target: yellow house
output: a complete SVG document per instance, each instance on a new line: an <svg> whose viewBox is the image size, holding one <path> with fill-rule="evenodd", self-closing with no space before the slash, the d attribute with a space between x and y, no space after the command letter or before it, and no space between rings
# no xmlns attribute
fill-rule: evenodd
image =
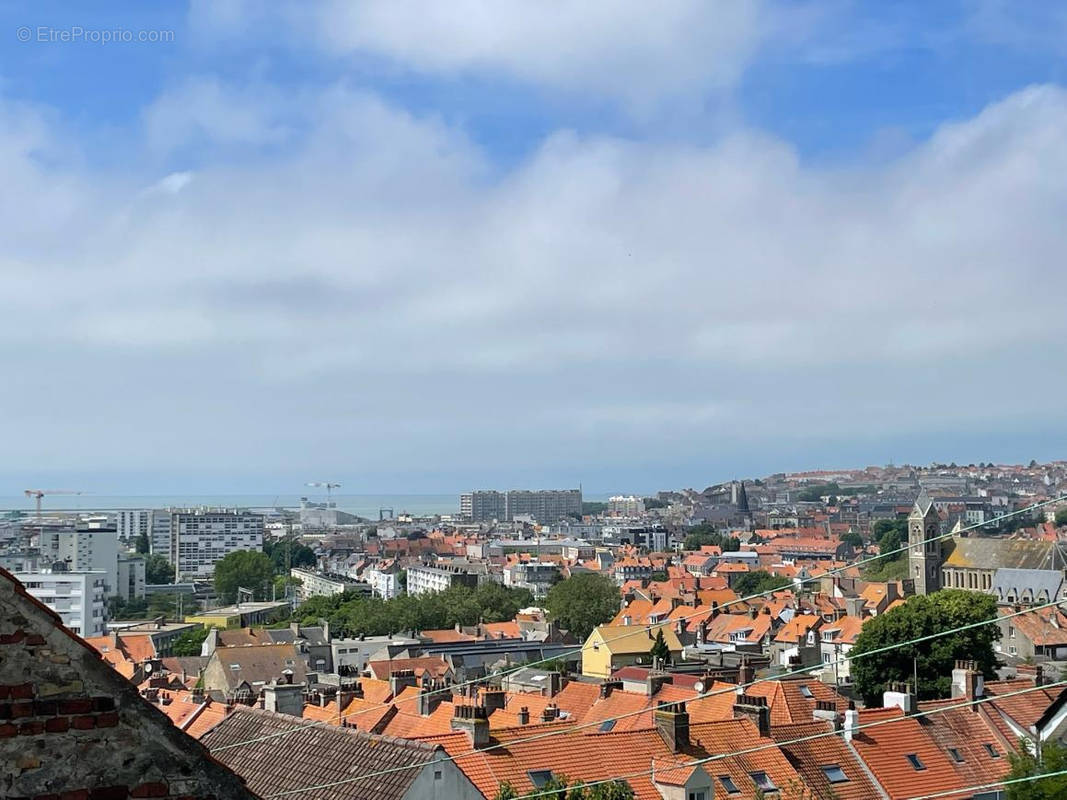
<svg viewBox="0 0 1067 800"><path fill-rule="evenodd" d="M683 647L669 622L649 629L644 626L614 625L601 625L591 633L582 649L582 675L606 679L618 668L638 664L651 665L650 651L659 629L663 631L664 638L672 659L681 658Z"/></svg>

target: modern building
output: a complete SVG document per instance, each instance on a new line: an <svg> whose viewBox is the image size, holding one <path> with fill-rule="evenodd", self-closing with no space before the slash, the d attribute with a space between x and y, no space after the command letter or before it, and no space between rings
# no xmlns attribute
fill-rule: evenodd
<svg viewBox="0 0 1067 800"><path fill-rule="evenodd" d="M194 578L207 578L213 575L215 564L231 552L243 550L262 550L264 530L264 515L233 509L198 510L172 511L171 518L171 563L175 565L177 579Z"/></svg>
<svg viewBox="0 0 1067 800"><path fill-rule="evenodd" d="M363 573L364 580L369 584L374 595L387 600L396 597L401 593L400 578L400 568L393 559L383 562L379 562L365 569Z"/></svg>
<svg viewBox="0 0 1067 800"><path fill-rule="evenodd" d="M644 499L633 495L626 496L618 495L609 498L607 511L611 514L621 516L637 516L645 511Z"/></svg>
<svg viewBox="0 0 1067 800"><path fill-rule="evenodd" d="M407 568L407 594L412 595L443 591L453 586L462 585L474 588L487 573L485 566L466 562L447 562L432 566L420 565Z"/></svg>
<svg viewBox="0 0 1067 800"><path fill-rule="evenodd" d="M550 589L561 577L559 568L554 562L522 562L507 567L503 570L504 586L528 589L538 599L545 597Z"/></svg>
<svg viewBox="0 0 1067 800"><path fill-rule="evenodd" d="M149 536L149 553L165 556L169 561L172 554L172 512L168 509L155 509L151 513Z"/></svg>
<svg viewBox="0 0 1067 800"><path fill-rule="evenodd" d="M340 595L346 592L357 592L369 595L373 592L368 583L354 580L341 576L305 569L293 567L290 571L291 577L298 579L301 583L296 588L297 597L302 602L311 597Z"/></svg>
<svg viewBox="0 0 1067 800"><path fill-rule="evenodd" d="M42 564L65 562L68 572L104 571L105 575L105 590L108 596L120 593L118 586L118 540L116 530L112 527L95 528L81 527L46 530L39 536L39 548Z"/></svg>
<svg viewBox="0 0 1067 800"><path fill-rule="evenodd" d="M265 601L263 602L247 602L232 606L220 607L185 617L186 623L197 623L207 628L216 627L221 629L241 627L245 628L272 623L288 616L292 610L290 604L284 601Z"/></svg>
<svg viewBox="0 0 1067 800"><path fill-rule="evenodd" d="M37 572L15 573L14 577L21 582L30 595L43 603L59 615L65 627L85 638L100 636L106 634L106 573L102 570L96 570L75 572L66 570L64 562L57 562L55 567Z"/></svg>
<svg viewBox="0 0 1067 800"><path fill-rule="evenodd" d="M580 517L582 513L582 495L580 489L563 490L510 490L504 493L493 490L482 490L465 493L460 496L460 515L469 520L475 522L511 521L519 517L530 517L544 524L557 522L561 519L575 516Z"/></svg>
<svg viewBox="0 0 1067 800"><path fill-rule="evenodd" d="M153 511L144 509L142 510L120 510L114 513L114 522L119 540L125 543L135 539L141 535L150 541L150 535L152 527Z"/></svg>
<svg viewBox="0 0 1067 800"><path fill-rule="evenodd" d="M117 557L117 581L111 593L125 600L144 598L146 593L146 563L142 556L125 552Z"/></svg>

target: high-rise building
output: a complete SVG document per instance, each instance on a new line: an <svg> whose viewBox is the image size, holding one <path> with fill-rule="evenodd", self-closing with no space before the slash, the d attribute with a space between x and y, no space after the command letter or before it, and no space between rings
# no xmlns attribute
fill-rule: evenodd
<svg viewBox="0 0 1067 800"><path fill-rule="evenodd" d="M175 566L178 579L206 579L213 575L215 564L229 553L241 550L262 550L264 527L264 515L233 509L219 509L209 510L194 510L172 511L171 516L171 563Z"/></svg>
<svg viewBox="0 0 1067 800"><path fill-rule="evenodd" d="M14 577L24 585L29 594L57 613L65 626L75 633L85 638L100 636L106 634L106 589L104 572L99 570L72 572L66 570L64 562L58 562L54 568L35 572L14 573Z"/></svg>
<svg viewBox="0 0 1067 800"><path fill-rule="evenodd" d="M129 542L142 535L150 539L150 534L153 512L149 510L120 510L114 513L114 522L119 540L123 542Z"/></svg>
<svg viewBox="0 0 1067 800"><path fill-rule="evenodd" d="M542 523L552 523L569 516L580 516L582 512L582 495L580 489L562 490L510 490L504 493L493 490L483 490L466 493L460 496L460 511L462 516L474 522L512 521L517 517L528 516Z"/></svg>
<svg viewBox="0 0 1067 800"><path fill-rule="evenodd" d="M151 517L149 537L149 553L161 555L169 559L172 557L172 512L168 509L151 511Z"/></svg>
<svg viewBox="0 0 1067 800"><path fill-rule="evenodd" d="M118 540L115 528L93 528L71 527L42 530L39 539L39 552L43 565L63 561L68 572L100 571L104 574L105 590L108 596L117 594L118 552Z"/></svg>

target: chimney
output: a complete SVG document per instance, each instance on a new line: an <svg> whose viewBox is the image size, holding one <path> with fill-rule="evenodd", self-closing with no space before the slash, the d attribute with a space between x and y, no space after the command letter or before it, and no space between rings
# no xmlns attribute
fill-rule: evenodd
<svg viewBox="0 0 1067 800"><path fill-rule="evenodd" d="M486 746L489 742L489 724L486 710L483 706L467 705L456 705L454 709L454 715L450 723L451 729L465 732L471 740L472 746L478 748Z"/></svg>
<svg viewBox="0 0 1067 800"><path fill-rule="evenodd" d="M416 686L416 678L413 670L398 670L391 673L389 677L390 691L394 697L398 696L404 688Z"/></svg>
<svg viewBox="0 0 1067 800"><path fill-rule="evenodd" d="M684 702L670 704L662 704L654 710L654 723L665 743L672 753L678 753L689 746L689 716Z"/></svg>
<svg viewBox="0 0 1067 800"><path fill-rule="evenodd" d="M856 596L857 597L845 597L845 608L847 615L856 617L862 619L865 606L865 602L864 598Z"/></svg>
<svg viewBox="0 0 1067 800"><path fill-rule="evenodd" d="M720 611L719 605L717 601L713 601L711 605L711 618L713 619L719 615Z"/></svg>
<svg viewBox="0 0 1067 800"><path fill-rule="evenodd" d="M550 698L555 696L562 690L562 677L559 671L553 671L548 673L548 679L545 687L541 690Z"/></svg>
<svg viewBox="0 0 1067 800"><path fill-rule="evenodd" d="M952 699L964 698L970 702L984 696L984 680L974 661L956 661L951 678L951 695ZM971 706L972 710L977 710L977 706Z"/></svg>
<svg viewBox="0 0 1067 800"><path fill-rule="evenodd" d="M282 683L267 684L262 688L263 706L266 710L301 718L304 704L303 695L303 688L302 684Z"/></svg>
<svg viewBox="0 0 1067 800"><path fill-rule="evenodd" d="M840 730L841 726L841 719L837 711L835 702L827 701L817 700L815 706L813 713L813 719L816 721L828 721L832 722L835 730Z"/></svg>
<svg viewBox="0 0 1067 800"><path fill-rule="evenodd" d="M282 671L282 682L287 685L292 685L293 681L293 677L294 673L292 669L287 668Z"/></svg>
<svg viewBox="0 0 1067 800"><path fill-rule="evenodd" d="M601 683L599 693L600 699L605 699L609 698L614 690L617 689L622 690L623 684L622 680L611 680Z"/></svg>
<svg viewBox="0 0 1067 800"><path fill-rule="evenodd" d="M883 693L883 708L899 707L907 715L911 715L916 711L917 705L917 698L910 683L891 683Z"/></svg>
<svg viewBox="0 0 1067 800"><path fill-rule="evenodd" d="M550 722L559 718L559 708L554 704L548 704L542 712L541 718L542 722Z"/></svg>
<svg viewBox="0 0 1067 800"><path fill-rule="evenodd" d="M853 701L849 701L849 708L845 711L843 728L846 741L851 742L858 728L859 724L858 712L855 708Z"/></svg>
<svg viewBox="0 0 1067 800"><path fill-rule="evenodd" d="M646 678L646 695L649 697L656 695L664 684L673 684L673 676L665 673L661 673L657 674L650 671Z"/></svg>
<svg viewBox="0 0 1067 800"><path fill-rule="evenodd" d="M1034 667L1034 681L1035 687L1039 687L1044 686L1048 682L1045 678L1042 665L1039 664Z"/></svg>
<svg viewBox="0 0 1067 800"><path fill-rule="evenodd" d="M754 678L754 669L747 659L743 657L738 668L738 684L741 686L745 686L753 682Z"/></svg>
<svg viewBox="0 0 1067 800"><path fill-rule="evenodd" d="M757 728L760 736L765 738L770 736L770 710L765 697L758 697L741 693L733 706L733 718L738 719L750 719Z"/></svg>
<svg viewBox="0 0 1067 800"><path fill-rule="evenodd" d="M748 615L751 620L755 620L758 615L758 609L754 606L749 609Z"/></svg>
<svg viewBox="0 0 1067 800"><path fill-rule="evenodd" d="M420 716L428 716L433 713L443 700L444 692L440 691L435 691L437 685L424 676L416 702L417 707L417 711Z"/></svg>
<svg viewBox="0 0 1067 800"><path fill-rule="evenodd" d="M530 720L530 713L528 707L523 706L525 707L521 707L518 713L518 721L520 726L524 726L529 724Z"/></svg>
<svg viewBox="0 0 1067 800"><path fill-rule="evenodd" d="M506 705L506 700L507 696L505 691L500 689L488 689L482 692L482 704L486 709L488 714L492 714L493 711L504 709Z"/></svg>
<svg viewBox="0 0 1067 800"><path fill-rule="evenodd" d="M624 626L630 626L631 624L631 617L628 615L624 615L622 621Z"/></svg>

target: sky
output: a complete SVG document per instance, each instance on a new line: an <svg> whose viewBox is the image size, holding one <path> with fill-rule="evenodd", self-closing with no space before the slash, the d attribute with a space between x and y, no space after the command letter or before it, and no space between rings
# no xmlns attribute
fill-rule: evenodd
<svg viewBox="0 0 1067 800"><path fill-rule="evenodd" d="M582 486L591 492L649 492L790 470L904 463L1050 460L1067 456L1065 333L1067 170L1067 11L1057 3L989 0L930 2L627 0L388 0L361 2L18 3L0 2L0 496L55 485L105 494L300 492L306 481L339 481L349 493L432 493L487 488Z"/></svg>

